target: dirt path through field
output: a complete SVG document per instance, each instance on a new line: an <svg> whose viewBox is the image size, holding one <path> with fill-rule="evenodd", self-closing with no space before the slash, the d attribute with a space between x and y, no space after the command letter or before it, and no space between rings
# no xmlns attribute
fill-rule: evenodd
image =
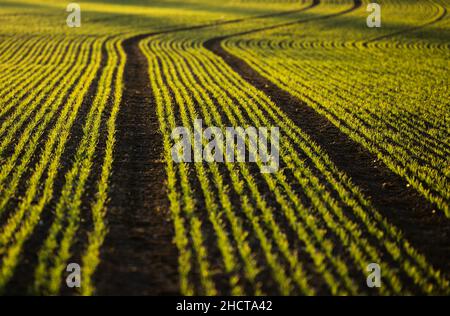
<svg viewBox="0 0 450 316"><path fill-rule="evenodd" d="M112 176L111 199L107 218L109 230L101 255L102 259L96 275L97 283L97 294L154 295L159 294L176 293L178 288L177 267L177 250L172 242L173 230L169 215L164 182L165 176L164 163L161 159L162 147L162 138L159 134L159 127L154 100L149 82L146 59L139 50L138 44L142 36L127 39L123 44L127 57L124 76L123 102L117 120L117 142Z"/></svg>
<svg viewBox="0 0 450 316"><path fill-rule="evenodd" d="M406 237L413 245L417 249L424 254L432 265L445 271L449 271L450 265L448 260L450 253L448 242L450 235L450 223L441 212L432 213L434 206L430 203L412 187L407 187L407 182L401 177L392 171L373 154L361 145L350 138L323 116L318 113L304 102L296 98L286 91L282 89L250 67L246 62L238 57L227 52L221 45L222 40L235 36L252 33L251 31L211 39L204 43L205 47L220 57L236 72L258 89L270 96L291 119L317 143L325 150L337 167L351 177L352 181L361 188L365 195L371 199L373 205L392 223L401 229ZM354 6L348 10L324 18L330 18L350 12L361 6L361 0L355 0ZM257 32L285 25L276 26L256 29L252 32ZM303 23L311 20L303 20L295 23Z"/></svg>

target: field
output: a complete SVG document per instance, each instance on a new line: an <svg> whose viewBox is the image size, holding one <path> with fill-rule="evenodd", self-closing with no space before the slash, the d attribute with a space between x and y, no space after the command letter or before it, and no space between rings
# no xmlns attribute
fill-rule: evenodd
<svg viewBox="0 0 450 316"><path fill-rule="evenodd" d="M66 2L53 0L0 0L0 239L0 294L70 295L450 295L450 108L449 99L450 21L448 0L381 0L382 27L367 28L367 0L163 0L147 1L101 0L81 1L81 27L67 27ZM250 155L258 157L255 162L176 162L173 158L174 130L181 125L193 130L198 119L207 127L280 128L279 143L265 144L280 154L276 172L267 172L252 137L242 137ZM81 265L81 287L69 288L66 284L68 263ZM368 264L377 263L381 270L381 287L367 287ZM206 146L209 140L203 139L197 145ZM187 136L195 145L196 135Z"/></svg>

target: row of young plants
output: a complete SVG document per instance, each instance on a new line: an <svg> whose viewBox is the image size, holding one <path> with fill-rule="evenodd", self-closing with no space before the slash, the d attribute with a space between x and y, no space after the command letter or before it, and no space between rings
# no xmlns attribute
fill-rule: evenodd
<svg viewBox="0 0 450 316"><path fill-rule="evenodd" d="M449 150L449 133L445 123L448 110L446 104L448 92L443 84L446 73L446 57L448 49L444 35L437 34L431 38L423 38L422 34L433 32L433 28L449 26L445 19L441 19L446 11L445 7L434 1L408 2L401 1L383 4L383 19L386 25L376 34L358 26L365 15L362 9L340 17L314 20L302 24L301 28L294 26L227 39L223 44L229 52L244 59L264 76L292 94L306 102L354 139L375 153L391 169L404 177L414 187L436 205L437 209L449 216L448 154ZM396 35L391 38L383 36L409 30L413 29L408 36ZM398 12L402 9L410 13L405 17ZM400 19L405 26L397 27ZM341 30L348 27L346 33Z"/></svg>
<svg viewBox="0 0 450 316"><path fill-rule="evenodd" d="M25 1L20 5L10 3L0 10L0 20L7 21L0 34L0 62L2 69L0 84L5 88L0 91L0 240L0 291L6 289L27 252L26 247L29 242L38 238L37 265L29 268L34 270L31 292L37 294L57 294L61 292L67 263L76 258L81 260L83 280L79 294L90 295L95 291L93 276L100 261L100 250L107 233L106 218L108 207L110 180L113 165L117 115L120 108L124 81L123 76L126 58L123 47L124 40L137 34L161 28L172 28L207 23L213 25L215 20L236 18L246 14L275 11L290 8L284 3L268 3L263 11L257 2L237 4L225 1L219 5L228 9L226 14L214 11L217 7L207 1L194 3L186 2L186 9L181 16L179 7L162 1L140 6L134 5L121 8L119 16L116 5L87 3L82 8L83 23L81 28L70 29L61 24L59 11L65 5L51 0L44 0L41 7L35 7L32 1ZM45 226L42 240L34 233ZM229 256L228 266L233 266L233 259ZM79 130L75 125L82 126L82 133L78 136ZM197 236L198 244L203 237ZM162 16L167 22L161 23Z"/></svg>
<svg viewBox="0 0 450 316"><path fill-rule="evenodd" d="M215 266L224 266L228 274L230 293L239 293L250 284L253 293L265 292L264 282L270 281L277 284L279 293L293 293L314 294L318 283L323 282L332 294L352 294L365 292L359 280L370 260L380 262L387 276L388 287L380 288L381 294L413 292L418 290L424 293L445 292L449 282L425 260L402 236L398 229L384 219L343 173L338 170L323 151L283 113L275 103L240 77L220 58L202 47L203 42L218 34L216 30L196 31L195 38L188 32L149 38L141 46L149 61L149 69L153 92L157 101L161 129L164 139L169 191L178 248L180 252L179 265L183 293L189 294L196 293L215 294L219 286L213 287ZM169 133L178 125L193 126L195 118L201 118L210 126L280 126L283 135L280 150L284 167L279 173L262 175L243 164L225 164L224 168L213 163L203 164L173 164L170 150L173 144ZM243 23L235 26L227 26L224 31L245 31L245 26L256 27ZM217 237L215 244L201 239L212 229ZM258 262L264 262L258 269L249 264L248 251ZM212 259L208 253L222 253L222 263ZM231 231L232 239L222 235L227 228ZM242 256L239 261L231 260L233 253ZM292 236L286 232L294 234L297 247L292 247ZM229 196L240 196L230 204ZM405 286L411 282L415 284L411 289ZM270 278L265 274L267 267L271 274ZM195 176L201 186L197 190ZM194 278L198 268L200 279ZM241 239L243 230L247 239ZM241 285L236 284L236 274ZM238 251L242 249L249 249L242 253ZM201 288L196 292L199 282Z"/></svg>

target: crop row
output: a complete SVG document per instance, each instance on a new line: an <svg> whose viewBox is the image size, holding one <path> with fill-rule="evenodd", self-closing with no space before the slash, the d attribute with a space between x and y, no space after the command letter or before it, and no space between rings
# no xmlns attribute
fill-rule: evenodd
<svg viewBox="0 0 450 316"><path fill-rule="evenodd" d="M352 294L364 292L363 275L368 262L380 262L387 277L387 286L380 289L381 294L404 293L415 289L425 293L448 291L448 281L425 260L402 236L398 229L385 220L345 175L336 168L324 152L282 112L275 103L240 77L220 58L203 48L202 43L216 34L218 30L205 30L194 34L187 32L149 38L140 45L149 60L149 74L157 105L167 164L168 186L177 244L180 253L179 264L182 292L186 294L216 294L224 285L216 283L223 279L214 271L225 270L228 283L225 287L233 294L249 293L260 294L270 291L270 283L274 285L279 293L288 294L296 293L313 294L323 285L332 294ZM247 164L225 164L221 166L214 163L174 164L170 157L173 143L170 137L171 130L177 126L192 127L196 118L200 118L209 126L217 126L223 129L227 126L279 126L282 131L280 150L283 169L274 174L262 174ZM232 26L227 26L223 31L228 33ZM412 281L414 288L406 287Z"/></svg>
<svg viewBox="0 0 450 316"><path fill-rule="evenodd" d="M74 260L82 265L83 281L80 293L88 295L94 293L93 275L100 261L100 249L107 233L106 220L109 199L110 177L113 165L117 114L120 107L124 80L123 75L126 59L122 41L136 34L163 27L209 23L213 20L239 17L241 8L247 8L251 12L261 12L258 3L224 4L230 12L225 15L219 12L198 14L198 1L192 4L187 1L182 16L178 7L169 8L166 3L153 3L151 7L141 6L126 6L117 11L117 6L106 4L87 4L83 6L83 28L69 29L62 24L60 12L64 4L43 0L42 6L36 7L33 2L25 0L18 6L12 1L4 0L8 5L0 9L0 17L3 27L0 33L0 86L0 201L0 291L5 291L21 265L25 265L32 272L30 291L36 294L56 294L60 292L66 265ZM289 5L268 3L265 10L275 12ZM167 21L162 24L159 16L164 16ZM209 5L206 0L202 5L207 9ZM37 260L29 260L34 257L37 252Z"/></svg>
<svg viewBox="0 0 450 316"><path fill-rule="evenodd" d="M91 277L99 261L99 249L107 232L104 219L115 140L115 122L121 100L123 70L126 58L121 45L122 38L111 39L82 36L72 38L52 36L45 40L41 36L35 43L33 38L10 44L20 46L12 57L7 60L7 70L0 80L8 88L2 91L1 99L2 105L0 133L1 137L0 202L1 227L0 234L0 290L4 290L21 261L27 240L31 238L44 218L50 218L45 236L37 255L38 259L34 275L33 293L48 294L59 293L65 267L72 256L75 242L79 237L79 224L86 215L81 215L81 207L88 208L91 226L87 234L88 239L81 259L84 273L81 293L90 295L93 291ZM90 181L95 184L96 195L89 204L85 203L87 182L93 175L93 167L99 168L97 177ZM82 135L72 135L76 124L82 126ZM102 147L98 147L100 134L104 130ZM107 60L101 69L102 53ZM96 90L91 88L97 76ZM65 180L58 180L63 170Z"/></svg>
<svg viewBox="0 0 450 316"><path fill-rule="evenodd" d="M394 171L404 177L409 183L436 205L437 209L449 216L449 131L446 123L448 114L448 92L443 82L446 75L446 65L448 46L443 35L432 28L449 25L444 2L427 1L413 2L397 1L383 4L383 16L384 26L376 35L362 26L365 13L362 9L334 19L310 21L299 27L293 26L226 39L223 45L229 52L243 59L264 76L302 100L322 114L351 137L373 152ZM412 29L409 35L401 36L408 28ZM347 28L348 32L342 32L342 28ZM386 36L394 33L392 39ZM401 22L406 25L397 26Z"/></svg>

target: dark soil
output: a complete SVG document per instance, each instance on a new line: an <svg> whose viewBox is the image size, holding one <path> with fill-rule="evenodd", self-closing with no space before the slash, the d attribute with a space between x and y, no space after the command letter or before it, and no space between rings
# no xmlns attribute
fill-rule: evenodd
<svg viewBox="0 0 450 316"><path fill-rule="evenodd" d="M127 39L123 44L127 57L124 76L125 83L122 102L117 121L117 140L115 152L109 208L107 216L108 233L101 254L101 262L95 276L97 287L97 294L104 295L152 295L177 294L178 288L177 263L178 253L173 241L173 226L170 221L169 208L164 180L166 178L165 165L161 159L162 143L156 111L156 105L152 96L148 75L146 59L138 48L138 43L142 36Z"/></svg>

